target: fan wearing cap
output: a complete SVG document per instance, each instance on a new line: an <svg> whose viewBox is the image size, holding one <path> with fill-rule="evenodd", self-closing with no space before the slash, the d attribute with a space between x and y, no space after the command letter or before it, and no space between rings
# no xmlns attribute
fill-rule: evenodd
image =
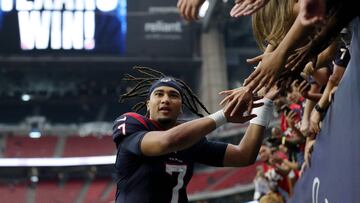
<svg viewBox="0 0 360 203"><path fill-rule="evenodd" d="M116 119L113 128L113 138L117 148L117 154L115 166L117 177L116 203L145 203L149 202L160 203L188 202L186 188L192 176L195 162L213 166L246 166L255 162L262 140L265 127L269 121L272 110L272 99L277 93L273 93L269 98L265 98L262 103L253 104L255 113L246 116L240 115L225 115L222 110L208 116L183 123L178 122L178 118L184 107L197 115L201 116L198 106L207 112L206 108L193 93L189 87L181 80L169 77L157 71L148 68L136 67L135 69L147 77L135 77L129 74L124 79L138 82L131 90L121 96L121 100L132 98L144 97L147 99L133 106L136 112L146 108L146 116L133 112L125 113ZM206 140L205 136L226 122L245 122L251 120L250 125L241 142L237 145ZM253 102L252 94L244 96L244 104L249 100Z"/></svg>

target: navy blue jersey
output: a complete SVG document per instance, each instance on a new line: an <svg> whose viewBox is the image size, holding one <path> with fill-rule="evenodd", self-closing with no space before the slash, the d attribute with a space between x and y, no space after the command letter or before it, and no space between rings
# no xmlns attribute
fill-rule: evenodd
<svg viewBox="0 0 360 203"><path fill-rule="evenodd" d="M227 143L212 142L204 138L190 148L180 151L160 156L150 157L142 154L140 146L142 139L147 132L161 130L157 123L141 115L134 113L126 113L118 118L115 122L113 129L113 138L117 148L117 155L115 167L118 178L117 182L116 203L181 203L188 202L186 191L186 187L192 176L193 170L194 162L215 166L222 166Z"/></svg>
<svg viewBox="0 0 360 203"><path fill-rule="evenodd" d="M339 66L346 68L348 63L349 63L351 56L350 57L350 52L347 47L341 47L338 51L335 57L334 62L336 64Z"/></svg>

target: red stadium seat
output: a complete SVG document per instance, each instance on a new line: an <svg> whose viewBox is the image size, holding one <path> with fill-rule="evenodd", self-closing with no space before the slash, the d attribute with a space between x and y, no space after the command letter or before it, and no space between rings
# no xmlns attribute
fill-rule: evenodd
<svg viewBox="0 0 360 203"><path fill-rule="evenodd" d="M90 185L86 194L83 202L90 203L96 203L100 202L100 200L105 190L107 185L109 184L109 180L94 180Z"/></svg>
<svg viewBox="0 0 360 203"><path fill-rule="evenodd" d="M0 184L0 192L1 198L0 202L8 203L13 202L26 202L26 198L27 186L24 184Z"/></svg>
<svg viewBox="0 0 360 203"><path fill-rule="evenodd" d="M116 188L116 184L112 182L111 190L107 195L107 197L105 194L104 198L105 199L100 202L104 203L113 203L115 199Z"/></svg>
<svg viewBox="0 0 360 203"><path fill-rule="evenodd" d="M214 185L210 190L211 191L217 191L231 188L235 186L242 185L247 185L251 184L256 174L256 168L257 164L255 164L250 166L241 168L235 168L223 179Z"/></svg>
<svg viewBox="0 0 360 203"><path fill-rule="evenodd" d="M214 184L226 174L231 169L225 168L221 168L223 169L217 169L213 171L209 171L195 172L195 173L192 178L188 185L187 190L188 194L190 194L200 192L204 192L209 186Z"/></svg>
<svg viewBox="0 0 360 203"><path fill-rule="evenodd" d="M238 185L247 185L251 184L256 174L256 166L260 163L255 163L255 164L247 167L239 168L218 168L212 171L203 171L195 172L187 188L187 193L191 195L196 193L209 192L219 191L231 188Z"/></svg>
<svg viewBox="0 0 360 203"><path fill-rule="evenodd" d="M50 181L42 182L40 181L37 185L36 187L35 202L38 203L48 202L65 203L75 202L77 198L84 183L83 181L70 181L65 183L65 185L61 186L55 181Z"/></svg>
<svg viewBox="0 0 360 203"><path fill-rule="evenodd" d="M45 136L38 139L34 139L26 136L8 136L6 142L5 157L11 158L14 157L53 157L54 155L55 147L58 140L58 137L54 136Z"/></svg>
<svg viewBox="0 0 360 203"><path fill-rule="evenodd" d="M69 138L68 136L64 147L63 157L89 156L115 155L115 152L116 148L111 136L104 136L100 137L90 136L84 137L74 136L70 136Z"/></svg>

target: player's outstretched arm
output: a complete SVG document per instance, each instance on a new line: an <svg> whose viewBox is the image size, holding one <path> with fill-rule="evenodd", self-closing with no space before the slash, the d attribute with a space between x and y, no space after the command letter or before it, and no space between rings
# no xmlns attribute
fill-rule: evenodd
<svg viewBox="0 0 360 203"><path fill-rule="evenodd" d="M255 115L251 115L243 116L242 114L232 115L223 112L225 110L221 110L209 116L204 118L200 118L192 121L181 124L170 129L165 131L151 131L146 133L142 139L140 147L143 154L149 156L157 156L185 149L190 147L196 143L202 138L211 132L217 127L228 122L239 123L243 123L248 121L255 117ZM261 104L252 105L256 107L260 106ZM250 94L251 98L253 96Z"/></svg>
<svg viewBox="0 0 360 203"><path fill-rule="evenodd" d="M206 117L184 123L165 131L151 131L145 134L145 135L141 142L141 150L144 155L149 156L158 156L177 151L188 148L197 142L206 135L215 129L216 127L215 121L210 118Z"/></svg>
<svg viewBox="0 0 360 203"><path fill-rule="evenodd" d="M269 122L272 117L273 107L272 100L278 95L279 91L276 87L271 88L262 101L264 105L258 108L254 109L252 113L256 114L257 117L251 120L249 126L246 131L244 136L238 145L228 144L225 154L224 161L224 166L245 166L253 164L255 161L259 151L264 135L264 131Z"/></svg>

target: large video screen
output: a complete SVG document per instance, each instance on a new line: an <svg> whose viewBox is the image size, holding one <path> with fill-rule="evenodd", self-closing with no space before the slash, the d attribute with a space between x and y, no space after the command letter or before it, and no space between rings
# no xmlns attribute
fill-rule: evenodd
<svg viewBox="0 0 360 203"><path fill-rule="evenodd" d="M176 7L177 0L156 0L152 1L146 0L0 0L0 55L7 55L18 54L22 55L63 54L108 54L122 56L191 56L190 26L179 16Z"/></svg>

